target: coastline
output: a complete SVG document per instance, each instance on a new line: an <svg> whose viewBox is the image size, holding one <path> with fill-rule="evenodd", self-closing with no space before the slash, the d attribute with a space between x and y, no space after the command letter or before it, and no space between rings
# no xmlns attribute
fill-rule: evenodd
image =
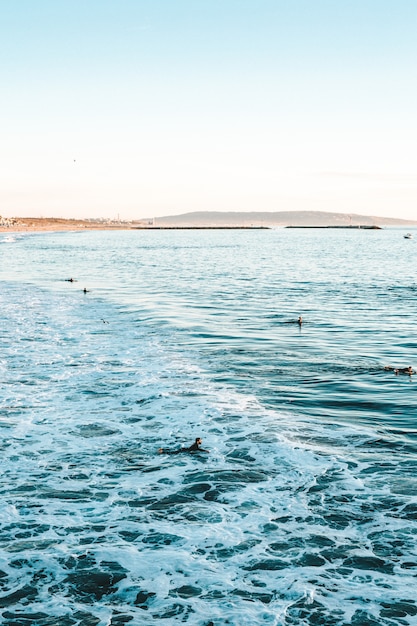
<svg viewBox="0 0 417 626"><path fill-rule="evenodd" d="M3 222L0 221L0 232L48 232L98 230L208 230L235 230L239 229L250 230L268 229L270 227L262 226L242 226L234 225L226 226L222 225L204 226L163 225L159 226L151 226L139 221L126 222L100 221L94 221L78 219L52 218L3 218Z"/></svg>
<svg viewBox="0 0 417 626"><path fill-rule="evenodd" d="M273 228L302 229L346 229L379 230L391 227L398 228L412 228L417 226L417 222L413 223L391 223L393 220L378 224L362 222L361 224L336 224L327 222L322 224L300 223L260 223L255 220L248 225L245 221L224 223L218 221L208 222L195 220L187 222L179 220L177 223L160 218L160 224L152 223L148 220L138 219L130 221L125 221L106 219L87 219L40 217L14 217L8 218L0 216L0 233L23 232L66 232L70 231L77 232L85 231L122 230L267 230Z"/></svg>
<svg viewBox="0 0 417 626"><path fill-rule="evenodd" d="M3 223L0 221L0 232L36 232L59 231L73 231L96 230L128 230L132 228L134 224L139 225L139 222L98 222L80 219L50 218L3 218Z"/></svg>

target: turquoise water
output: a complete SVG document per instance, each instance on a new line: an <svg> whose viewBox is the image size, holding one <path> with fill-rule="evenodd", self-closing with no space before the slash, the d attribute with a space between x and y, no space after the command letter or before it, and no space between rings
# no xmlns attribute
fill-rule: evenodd
<svg viewBox="0 0 417 626"><path fill-rule="evenodd" d="M284 230L252 231L146 231L14 234L0 235L1 338L0 417L2 464L0 519L0 610L2 625L76 625L169 624L216 625L387 625L416 623L415 576L417 570L416 377L396 374L384 366L417 366L415 333L417 240L404 240L402 231ZM199 435L210 454L157 455L160 445L173 449L189 444ZM294 323L302 314L303 326Z"/></svg>

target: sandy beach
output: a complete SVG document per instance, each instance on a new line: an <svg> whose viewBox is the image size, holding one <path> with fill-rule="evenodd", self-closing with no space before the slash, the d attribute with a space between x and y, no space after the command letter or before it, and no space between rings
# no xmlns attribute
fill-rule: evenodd
<svg viewBox="0 0 417 626"><path fill-rule="evenodd" d="M18 232L55 231L70 231L93 230L126 230L141 224L140 222L130 222L94 221L78 219L50 218L0 218L0 232Z"/></svg>

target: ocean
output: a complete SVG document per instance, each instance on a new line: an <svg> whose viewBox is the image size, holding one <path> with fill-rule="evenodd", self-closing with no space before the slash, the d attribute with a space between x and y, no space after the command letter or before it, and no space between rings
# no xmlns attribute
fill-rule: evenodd
<svg viewBox="0 0 417 626"><path fill-rule="evenodd" d="M263 230L120 231L0 234L0 430L1 434L0 569L0 619L2 626L109 626L165 624L256 626L385 626L417 624L416 578L417 568L417 377L397 373L391 368L416 366L417 239L405 240L402 230L267 229ZM158 449L174 450L190 445L199 435L209 453L158 454Z"/></svg>

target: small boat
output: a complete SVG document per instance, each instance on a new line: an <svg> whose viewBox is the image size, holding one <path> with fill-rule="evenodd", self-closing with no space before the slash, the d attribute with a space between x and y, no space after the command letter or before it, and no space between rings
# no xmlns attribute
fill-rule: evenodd
<svg viewBox="0 0 417 626"><path fill-rule="evenodd" d="M413 237L412 233L408 233L404 235L404 238L408 239L412 239Z"/></svg>

